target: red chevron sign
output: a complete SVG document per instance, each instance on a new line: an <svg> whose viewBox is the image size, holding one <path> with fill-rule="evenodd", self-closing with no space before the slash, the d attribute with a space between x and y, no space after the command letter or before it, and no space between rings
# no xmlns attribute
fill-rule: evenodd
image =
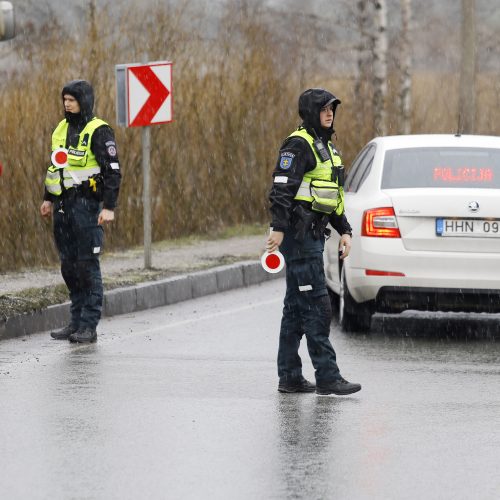
<svg viewBox="0 0 500 500"><path fill-rule="evenodd" d="M129 127L146 126L168 122L172 121L172 63L168 62L159 62L143 65L132 65L127 68L128 124Z"/></svg>

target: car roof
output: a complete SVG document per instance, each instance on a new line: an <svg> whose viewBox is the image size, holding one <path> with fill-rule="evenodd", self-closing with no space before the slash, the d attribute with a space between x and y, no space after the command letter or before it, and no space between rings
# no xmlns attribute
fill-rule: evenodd
<svg viewBox="0 0 500 500"><path fill-rule="evenodd" d="M406 135L382 136L374 138L370 143L381 147L386 150L392 149L411 148L434 147L472 147L495 148L500 148L500 136L470 135L438 134L422 134L420 135Z"/></svg>

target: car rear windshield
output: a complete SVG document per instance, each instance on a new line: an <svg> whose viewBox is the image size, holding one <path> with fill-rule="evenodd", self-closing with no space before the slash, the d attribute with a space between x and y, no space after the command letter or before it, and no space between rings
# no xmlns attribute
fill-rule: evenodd
<svg viewBox="0 0 500 500"><path fill-rule="evenodd" d="M382 189L403 188L423 188L428 187L451 188L484 188L495 189L500 188L500 150L487 148L411 148L405 149L390 150L386 152L382 180Z"/></svg>

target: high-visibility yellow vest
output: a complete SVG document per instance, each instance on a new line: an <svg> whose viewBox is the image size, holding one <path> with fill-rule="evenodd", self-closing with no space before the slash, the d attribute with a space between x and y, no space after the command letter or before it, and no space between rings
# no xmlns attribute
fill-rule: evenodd
<svg viewBox="0 0 500 500"><path fill-rule="evenodd" d="M337 180L332 178L333 167L337 167L342 165L342 160L329 140L328 144L328 148L331 158L323 162L316 151L313 144L315 139L302 127L292 133L289 137L301 137L307 141L316 159L316 167L312 170L305 173L303 179L294 200L306 201L312 204L311 208L315 211L330 214L334 212L341 216L344 210L344 194L343 187L338 185Z"/></svg>
<svg viewBox="0 0 500 500"><path fill-rule="evenodd" d="M96 160L95 156L90 148L93 133L98 128L108 123L95 117L89 121L80 133L77 147L71 146L68 149L68 164L64 167L57 167L52 164L48 167L45 181L45 185L48 192L56 196L62 195L62 189L69 189L93 176L101 172L100 167ZM57 126L52 135L52 151L65 146L68 128L69 124L65 118Z"/></svg>

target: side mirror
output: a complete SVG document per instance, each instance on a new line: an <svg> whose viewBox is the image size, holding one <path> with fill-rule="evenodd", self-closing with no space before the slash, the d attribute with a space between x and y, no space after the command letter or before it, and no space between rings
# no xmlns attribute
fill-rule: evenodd
<svg viewBox="0 0 500 500"><path fill-rule="evenodd" d="M15 35L15 27L14 10L13 6L11 2L2 0L0 3L0 41L5 40L12 39Z"/></svg>

